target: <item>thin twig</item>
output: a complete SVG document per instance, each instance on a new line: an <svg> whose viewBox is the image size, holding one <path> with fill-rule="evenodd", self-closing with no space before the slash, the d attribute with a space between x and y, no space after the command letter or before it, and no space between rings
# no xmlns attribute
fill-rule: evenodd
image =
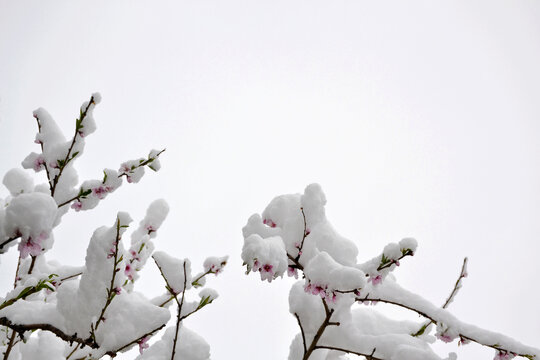
<svg viewBox="0 0 540 360"><path fill-rule="evenodd" d="M4 351L4 355L3 359L6 360L9 358L9 355L14 345L14 341L16 336L16 334L15 330L12 330L12 335L11 335L9 343L5 352Z"/></svg>
<svg viewBox="0 0 540 360"><path fill-rule="evenodd" d="M314 348L319 349L325 349L339 351L351 354L360 356L364 356L367 360L384 360L384 359L373 356L373 353L374 355L376 349L373 350L371 354L366 354L342 348L331 346L321 345L319 345Z"/></svg>
<svg viewBox="0 0 540 360"><path fill-rule="evenodd" d="M181 315L182 307L184 302L186 287L187 276L186 275L186 264L185 259L183 263L184 280L184 284L182 294L181 302L177 302L179 301L175 295L175 299L178 305L178 309L176 327L175 335L173 345L172 351L171 360L174 360L175 353L177 340L178 340L178 335L180 323L182 319L181 320Z"/></svg>
<svg viewBox="0 0 540 360"><path fill-rule="evenodd" d="M28 271L28 274L31 274L35 265L36 260L37 256L35 256L31 255L32 261L31 259L31 264Z"/></svg>
<svg viewBox="0 0 540 360"><path fill-rule="evenodd" d="M66 358L66 360L70 358L80 346L80 344L79 342Z"/></svg>
<svg viewBox="0 0 540 360"><path fill-rule="evenodd" d="M57 185L64 170L68 164L73 158L72 156L70 159L71 152L73 149L77 136L79 133L80 127L76 126L74 135L72 141L65 158L64 157L63 163L58 174L53 180L53 185L51 191L51 196L54 196ZM80 116L80 121L81 125L87 114L89 109L91 105L95 104L93 95L90 100L85 109Z"/></svg>
<svg viewBox="0 0 540 360"><path fill-rule="evenodd" d="M466 267L468 259L465 256L463 263L459 276L455 283L454 287L452 291L442 306L443 309L446 309L457 294L461 286L460 285L462 279L467 276L466 271ZM429 321L422 325L422 327L415 333L411 335L417 337L418 336L422 335L429 325L430 325L434 322L430 319Z"/></svg>
<svg viewBox="0 0 540 360"><path fill-rule="evenodd" d="M46 162L43 163L45 169L48 181L48 183L51 194L53 193L53 189L50 176L49 170ZM38 117L36 116L35 116L38 126L38 132L41 133L41 124ZM43 154L44 147L42 142L40 140L40 146Z"/></svg>
<svg viewBox="0 0 540 360"><path fill-rule="evenodd" d="M114 285L116 274L119 270L117 266L120 261L118 261L118 250L120 238L120 219L121 218L117 217L116 228L116 236L114 245L115 247L114 254L113 267L113 271L110 284L107 290L107 299L105 304L102 309L94 328L94 332L97 329L104 317L105 312L116 294L114 290Z"/></svg>
<svg viewBox="0 0 540 360"><path fill-rule="evenodd" d="M0 245L0 249L1 251L4 247L4 246L13 241L16 240L22 236L20 235L16 235L15 237L9 238L1 243Z"/></svg>
<svg viewBox="0 0 540 360"><path fill-rule="evenodd" d="M81 273L83 272L81 272L68 276L64 278L59 279L59 281L62 281L60 282L67 280L77 277L83 274Z"/></svg>
<svg viewBox="0 0 540 360"><path fill-rule="evenodd" d="M379 265L377 269L377 271L380 271L391 266L396 263L396 260L392 261L391 261L383 265ZM402 254L397 260L398 261L402 259L407 256L413 256L414 254L413 250L407 249L407 251ZM366 276L369 276L367 273Z"/></svg>
<svg viewBox="0 0 540 360"><path fill-rule="evenodd" d="M306 344L306 340L304 330L302 325L301 322L299 315L296 313L294 313L295 318L296 317L298 324L300 328L302 337L303 345L304 354L306 353L307 349Z"/></svg>
<svg viewBox="0 0 540 360"><path fill-rule="evenodd" d="M140 337L113 351L109 351L105 354L112 357L116 356L117 353L122 351L135 344L142 340L144 338L148 336L152 336L153 335L164 327L165 327L166 323L165 323Z"/></svg>

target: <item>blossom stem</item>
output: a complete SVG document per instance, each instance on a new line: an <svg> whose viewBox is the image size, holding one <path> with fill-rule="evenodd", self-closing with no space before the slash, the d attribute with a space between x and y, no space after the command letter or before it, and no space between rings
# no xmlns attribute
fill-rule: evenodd
<svg viewBox="0 0 540 360"><path fill-rule="evenodd" d="M49 188L51 192L51 194L53 193L53 189L50 176L49 170L46 162L45 161L44 166L48 181ZM35 117L38 125L38 132L41 132L41 124L38 117L37 116ZM43 154L43 144L41 141L40 144L42 152Z"/></svg>
<svg viewBox="0 0 540 360"><path fill-rule="evenodd" d="M119 270L117 268L118 262L118 249L120 238L120 218L117 217L116 226L116 230L115 247L113 265L113 271L110 284L107 290L107 299L105 304L101 311L97 321L93 330L97 330L98 327L103 319L105 312L116 294L114 290L114 285L116 274Z"/></svg>
<svg viewBox="0 0 540 360"><path fill-rule="evenodd" d="M177 319L175 332L175 336L174 338L172 351L171 360L174 360L179 331L180 323L182 320L181 313L184 301L186 288L186 283L187 279L186 272L186 263L184 260L183 266L184 280L184 284L182 293L182 297L180 302L178 302L178 299L175 295L175 299L178 305Z"/></svg>
<svg viewBox="0 0 540 360"><path fill-rule="evenodd" d="M70 157L72 151L79 133L79 128L76 126L74 135L72 141L65 158L64 158L62 166L60 166L60 170L58 174L54 177L52 186L51 191L51 196L55 197L54 196L56 188L64 169L68 164L74 157ZM87 115L89 109L92 104L95 104L94 98L95 97L91 96L90 100L84 111L82 113L79 120L81 123Z"/></svg>
<svg viewBox="0 0 540 360"><path fill-rule="evenodd" d="M394 262L396 261L391 261L383 265L379 265L377 269L377 271L380 271L389 267L396 263ZM414 253L410 250L408 250L400 256L397 260L398 261L402 259L407 256L413 256ZM366 276L369 276L369 274L366 274Z"/></svg>
<svg viewBox="0 0 540 360"><path fill-rule="evenodd" d="M31 258L32 258L29 270L28 269L28 274L31 274L34 268L35 264L35 263L37 256L33 256L32 254Z"/></svg>

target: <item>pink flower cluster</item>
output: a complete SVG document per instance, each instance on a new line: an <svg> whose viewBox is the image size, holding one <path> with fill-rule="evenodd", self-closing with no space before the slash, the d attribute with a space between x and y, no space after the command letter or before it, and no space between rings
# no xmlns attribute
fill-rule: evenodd
<svg viewBox="0 0 540 360"><path fill-rule="evenodd" d="M274 266L270 264L266 264L262 265L258 260L255 260L253 264L252 271L255 272L259 271L260 272L261 280L264 281L266 280L271 283L274 278L275 273L273 267Z"/></svg>
<svg viewBox="0 0 540 360"><path fill-rule="evenodd" d="M381 284L383 279L381 275L371 275L369 279L368 278L368 282L373 282L371 283L375 286L379 284Z"/></svg>
<svg viewBox="0 0 540 360"><path fill-rule="evenodd" d="M120 175L126 175L126 179L128 183L132 183L133 181L132 177L129 175L132 171L131 167L127 164L126 163L122 164L119 170Z"/></svg>
<svg viewBox="0 0 540 360"><path fill-rule="evenodd" d="M125 268L124 272L126 276L129 280L133 280L133 278L135 274L136 270L134 267L134 266L129 263L127 263L125 267Z"/></svg>
<svg viewBox="0 0 540 360"><path fill-rule="evenodd" d="M297 269L289 266L287 270L287 275L290 277L295 277L293 278L298 279L298 273Z"/></svg>
<svg viewBox="0 0 540 360"><path fill-rule="evenodd" d="M139 346L139 350L140 354L142 354L144 350L148 348L150 346L147 343L150 337L149 336L145 336L145 337L138 341Z"/></svg>
<svg viewBox="0 0 540 360"><path fill-rule="evenodd" d="M446 343L450 343L451 342L455 339L454 338L445 332L440 334L438 333L434 335L440 340Z"/></svg>
<svg viewBox="0 0 540 360"><path fill-rule="evenodd" d="M43 231L39 236L34 238L30 237L21 240L19 244L18 249L21 255L21 258L25 258L29 255L33 256L37 256L41 254L42 250L42 241L48 239L49 235Z"/></svg>
<svg viewBox="0 0 540 360"><path fill-rule="evenodd" d="M313 295L319 295L322 299L326 299L333 303L337 303L337 295L333 290L329 290L327 285L312 284L311 282L307 282L307 283L304 287L304 291Z"/></svg>
<svg viewBox="0 0 540 360"><path fill-rule="evenodd" d="M222 272L226 264L226 258L209 258L204 264L204 271L207 272L213 273L217 275Z"/></svg>
<svg viewBox="0 0 540 360"><path fill-rule="evenodd" d="M33 166L34 171L38 172L42 170L43 169L45 164L45 160L43 156L41 155L40 155L34 159Z"/></svg>
<svg viewBox="0 0 540 360"><path fill-rule="evenodd" d="M263 224L264 224L272 228L275 228L276 227L276 223L275 223L270 219L263 219Z"/></svg>
<svg viewBox="0 0 540 360"><path fill-rule="evenodd" d="M79 211L82 209L82 202L79 200L77 200L72 203L71 208L78 212Z"/></svg>
<svg viewBox="0 0 540 360"><path fill-rule="evenodd" d="M516 355L515 353L498 350L494 358L494 360L508 360L513 359Z"/></svg>

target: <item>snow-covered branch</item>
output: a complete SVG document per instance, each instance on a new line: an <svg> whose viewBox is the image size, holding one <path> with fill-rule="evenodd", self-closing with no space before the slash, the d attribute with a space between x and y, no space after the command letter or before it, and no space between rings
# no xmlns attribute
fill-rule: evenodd
<svg viewBox="0 0 540 360"><path fill-rule="evenodd" d="M226 257L219 258L211 257L205 261L204 270L192 279L189 260L183 260L183 272L178 272L170 266L178 261L165 253L155 252L154 240L170 209L164 200L155 200L149 207L145 216L131 233L131 245L126 249L122 238L132 220L127 213L119 212L112 227L99 227L90 238L84 266L66 266L47 259L47 252L54 244L54 233L64 214L71 208L77 211L93 209L104 199L122 185L124 178L129 183L140 182L146 167L157 172L161 166L159 157L166 150L151 150L147 157L123 162L118 171L105 168L102 179L79 181L74 164L83 154L86 137L96 130L93 112L101 97L97 93L81 106L72 137L68 141L51 116L41 107L33 113L39 127L35 142L40 145L40 152L28 155L22 163L23 168L46 172L46 183L34 184L34 178L22 169L11 169L2 180L10 194L0 199L0 255L5 256L13 245L18 244L18 262L13 289L0 298L0 351L5 359L99 359L107 355L113 357L138 345L141 359L152 358L157 353L178 358L209 360L209 348L204 340L181 324L184 319L198 311L217 298L217 292L207 287L199 292L199 301L188 301L185 291L191 287L201 287L205 285L207 275L220 273L227 261ZM167 282L168 295L150 300L135 289L139 273L153 254ZM147 342L169 323L171 315L166 307L174 298L179 306L176 325L151 346ZM26 351L37 343L43 348L39 352ZM183 273L183 282L177 279Z"/></svg>
<svg viewBox="0 0 540 360"><path fill-rule="evenodd" d="M296 318L300 332L293 341L290 348L289 360L330 359L346 353L362 356L368 359L389 360L403 359L430 360L443 359L431 349L430 323L436 325L435 337L446 343L458 338L461 344L473 342L495 349L495 360L509 359L516 356L532 359L540 359L540 350L522 344L506 336L468 324L456 318L446 309L456 296L466 273L467 258L465 259L459 276L452 291L440 309L420 296L400 287L391 273L398 268L402 259L414 255L417 250L417 241L409 237L387 245L380 254L364 262L357 262L358 249L354 243L338 234L326 218L325 211L326 198L319 185L313 184L306 188L304 194L281 195L272 200L261 215L253 214L243 229L244 241L242 257L248 272L259 272L261 280L270 282L285 274L297 278L301 270L303 280L297 281L291 289L289 297L290 312ZM399 321L390 319L373 309L352 306L356 304L375 304L379 302L392 304L412 311L426 318L428 322ZM448 358L455 359L453 352Z"/></svg>

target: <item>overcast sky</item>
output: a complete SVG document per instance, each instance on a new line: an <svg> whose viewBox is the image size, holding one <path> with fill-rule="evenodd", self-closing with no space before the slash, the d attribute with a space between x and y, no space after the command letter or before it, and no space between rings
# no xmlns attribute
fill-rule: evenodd
<svg viewBox="0 0 540 360"><path fill-rule="evenodd" d="M464 256L469 256L469 276L451 309L463 321L504 333L532 346L540 347L540 92L540 3L536 1L304 1L300 0L154 1L0 1L0 175L19 164L28 153L39 148L33 143L36 127L31 111L41 106L49 111L67 134L71 134L80 104L98 90L104 98L95 111L98 131L88 139L85 154L77 163L81 179L99 178L103 167L116 168L122 161L146 155L150 149L166 147L160 173L150 173L137 185L124 186L91 212L67 215L57 230L55 247L47 256L69 264L81 265L93 229L113 224L117 210L129 211L137 223L152 200L165 197L171 206L169 217L158 235L156 247L178 257L191 257L195 270L208 255L231 255L226 272L208 284L218 290L221 298L186 323L210 342L213 359L285 359L297 327L287 305L290 278L264 284L253 275L245 276L241 265L242 227L253 212L261 212L274 195L301 192L308 183L320 182L328 198L327 215L340 233L359 244L359 262L378 254L386 243L410 236L419 240L419 251L395 272L402 285L441 305L455 282ZM454 344L437 346L442 355L455 350L462 359L492 359L493 352L473 344L459 348ZM163 291L161 280L150 262L137 289L153 296ZM0 286L7 291L16 266L16 251L13 247L0 263Z"/></svg>

